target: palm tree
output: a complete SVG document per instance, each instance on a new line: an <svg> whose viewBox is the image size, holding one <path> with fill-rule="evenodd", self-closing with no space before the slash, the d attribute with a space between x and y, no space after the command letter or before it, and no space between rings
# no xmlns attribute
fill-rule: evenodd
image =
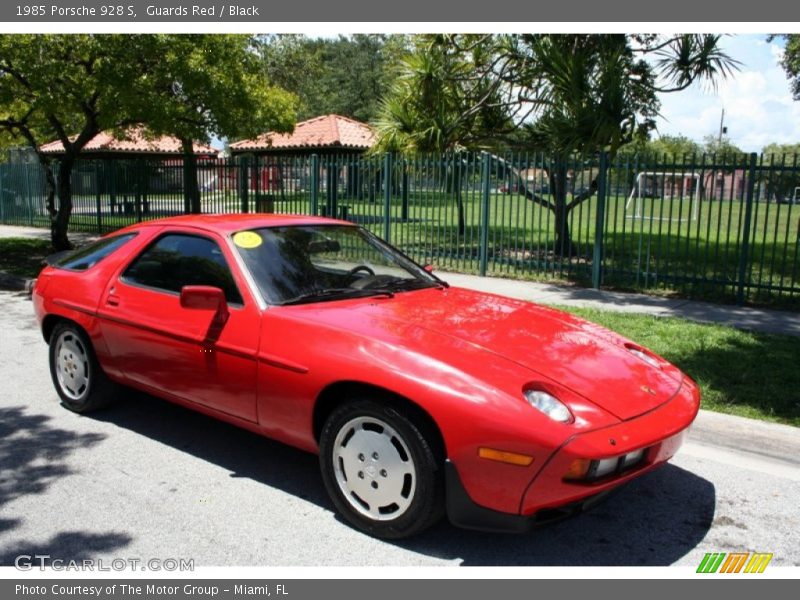
<svg viewBox="0 0 800 600"><path fill-rule="evenodd" d="M445 191L455 195L458 215L458 231L462 236L465 231L464 206L462 196L462 177L464 161L458 154L465 150L489 149L494 141L490 132L500 128L507 129L511 122L499 102L487 102L476 106L473 100L477 97L491 99L498 94L498 86L494 82L474 81L472 85L467 84L474 66L469 59L460 56L435 38L424 38L418 44L416 50L401 61L398 74L388 95L381 100L378 117L373 124L379 140L372 152L398 152L410 155L424 153L449 154L448 158L443 158L444 181Z"/></svg>
<svg viewBox="0 0 800 600"><path fill-rule="evenodd" d="M528 198L554 212L555 252L562 257L575 254L568 225L570 212L596 192L598 184L596 176L586 189L568 199L568 160L575 157L592 157L602 151L612 159L621 146L637 138L646 138L654 128L659 106L658 94L678 92L699 81L712 85L731 74L739 64L720 49L720 35L553 35L518 34L493 36L424 35L384 103L378 125L379 147L401 150L487 149L505 144L543 150L550 158L546 169L550 182L550 199L520 186Z"/></svg>

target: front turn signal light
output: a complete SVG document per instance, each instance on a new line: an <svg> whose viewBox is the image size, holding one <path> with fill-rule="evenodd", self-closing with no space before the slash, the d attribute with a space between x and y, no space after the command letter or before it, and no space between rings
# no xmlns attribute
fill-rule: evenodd
<svg viewBox="0 0 800 600"><path fill-rule="evenodd" d="M592 461L590 459L578 458L573 460L564 476L564 479L575 480L580 480L585 478L589 470Z"/></svg>

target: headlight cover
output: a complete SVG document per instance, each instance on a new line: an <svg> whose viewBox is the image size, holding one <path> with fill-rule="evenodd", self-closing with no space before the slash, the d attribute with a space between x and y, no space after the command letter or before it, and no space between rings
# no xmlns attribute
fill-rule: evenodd
<svg viewBox="0 0 800 600"><path fill-rule="evenodd" d="M532 406L546 415L555 421L565 423L569 423L574 420L573 416L566 405L551 394L542 390L533 389L524 391L525 398Z"/></svg>
<svg viewBox="0 0 800 600"><path fill-rule="evenodd" d="M632 354L636 356L651 366L655 368L660 369L661 365L659 361L648 353L643 350L632 345L626 345L627 350Z"/></svg>

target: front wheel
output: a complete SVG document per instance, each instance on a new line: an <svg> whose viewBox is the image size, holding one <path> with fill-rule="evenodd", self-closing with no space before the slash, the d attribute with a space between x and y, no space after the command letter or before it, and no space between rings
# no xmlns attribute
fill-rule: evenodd
<svg viewBox="0 0 800 600"><path fill-rule="evenodd" d="M50 339L49 358L52 380L64 406L77 413L84 413L101 408L114 400L117 394L117 386L109 380L98 363L88 337L78 326L68 322L62 322L55 326Z"/></svg>
<svg viewBox="0 0 800 600"><path fill-rule="evenodd" d="M348 522L370 535L390 539L399 539L419 533L437 521L443 513L443 487L440 464L430 440L431 434L426 428L388 405L368 400L357 400L341 406L332 413L322 431L320 442L320 457L323 480L335 506Z"/></svg>

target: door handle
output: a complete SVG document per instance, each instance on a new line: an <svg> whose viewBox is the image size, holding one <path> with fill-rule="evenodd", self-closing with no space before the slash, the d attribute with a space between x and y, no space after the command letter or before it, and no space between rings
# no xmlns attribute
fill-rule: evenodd
<svg viewBox="0 0 800 600"><path fill-rule="evenodd" d="M108 305L113 306L118 306L120 301L120 300L119 296L118 296L112 292L110 292L107 297L106 302Z"/></svg>

